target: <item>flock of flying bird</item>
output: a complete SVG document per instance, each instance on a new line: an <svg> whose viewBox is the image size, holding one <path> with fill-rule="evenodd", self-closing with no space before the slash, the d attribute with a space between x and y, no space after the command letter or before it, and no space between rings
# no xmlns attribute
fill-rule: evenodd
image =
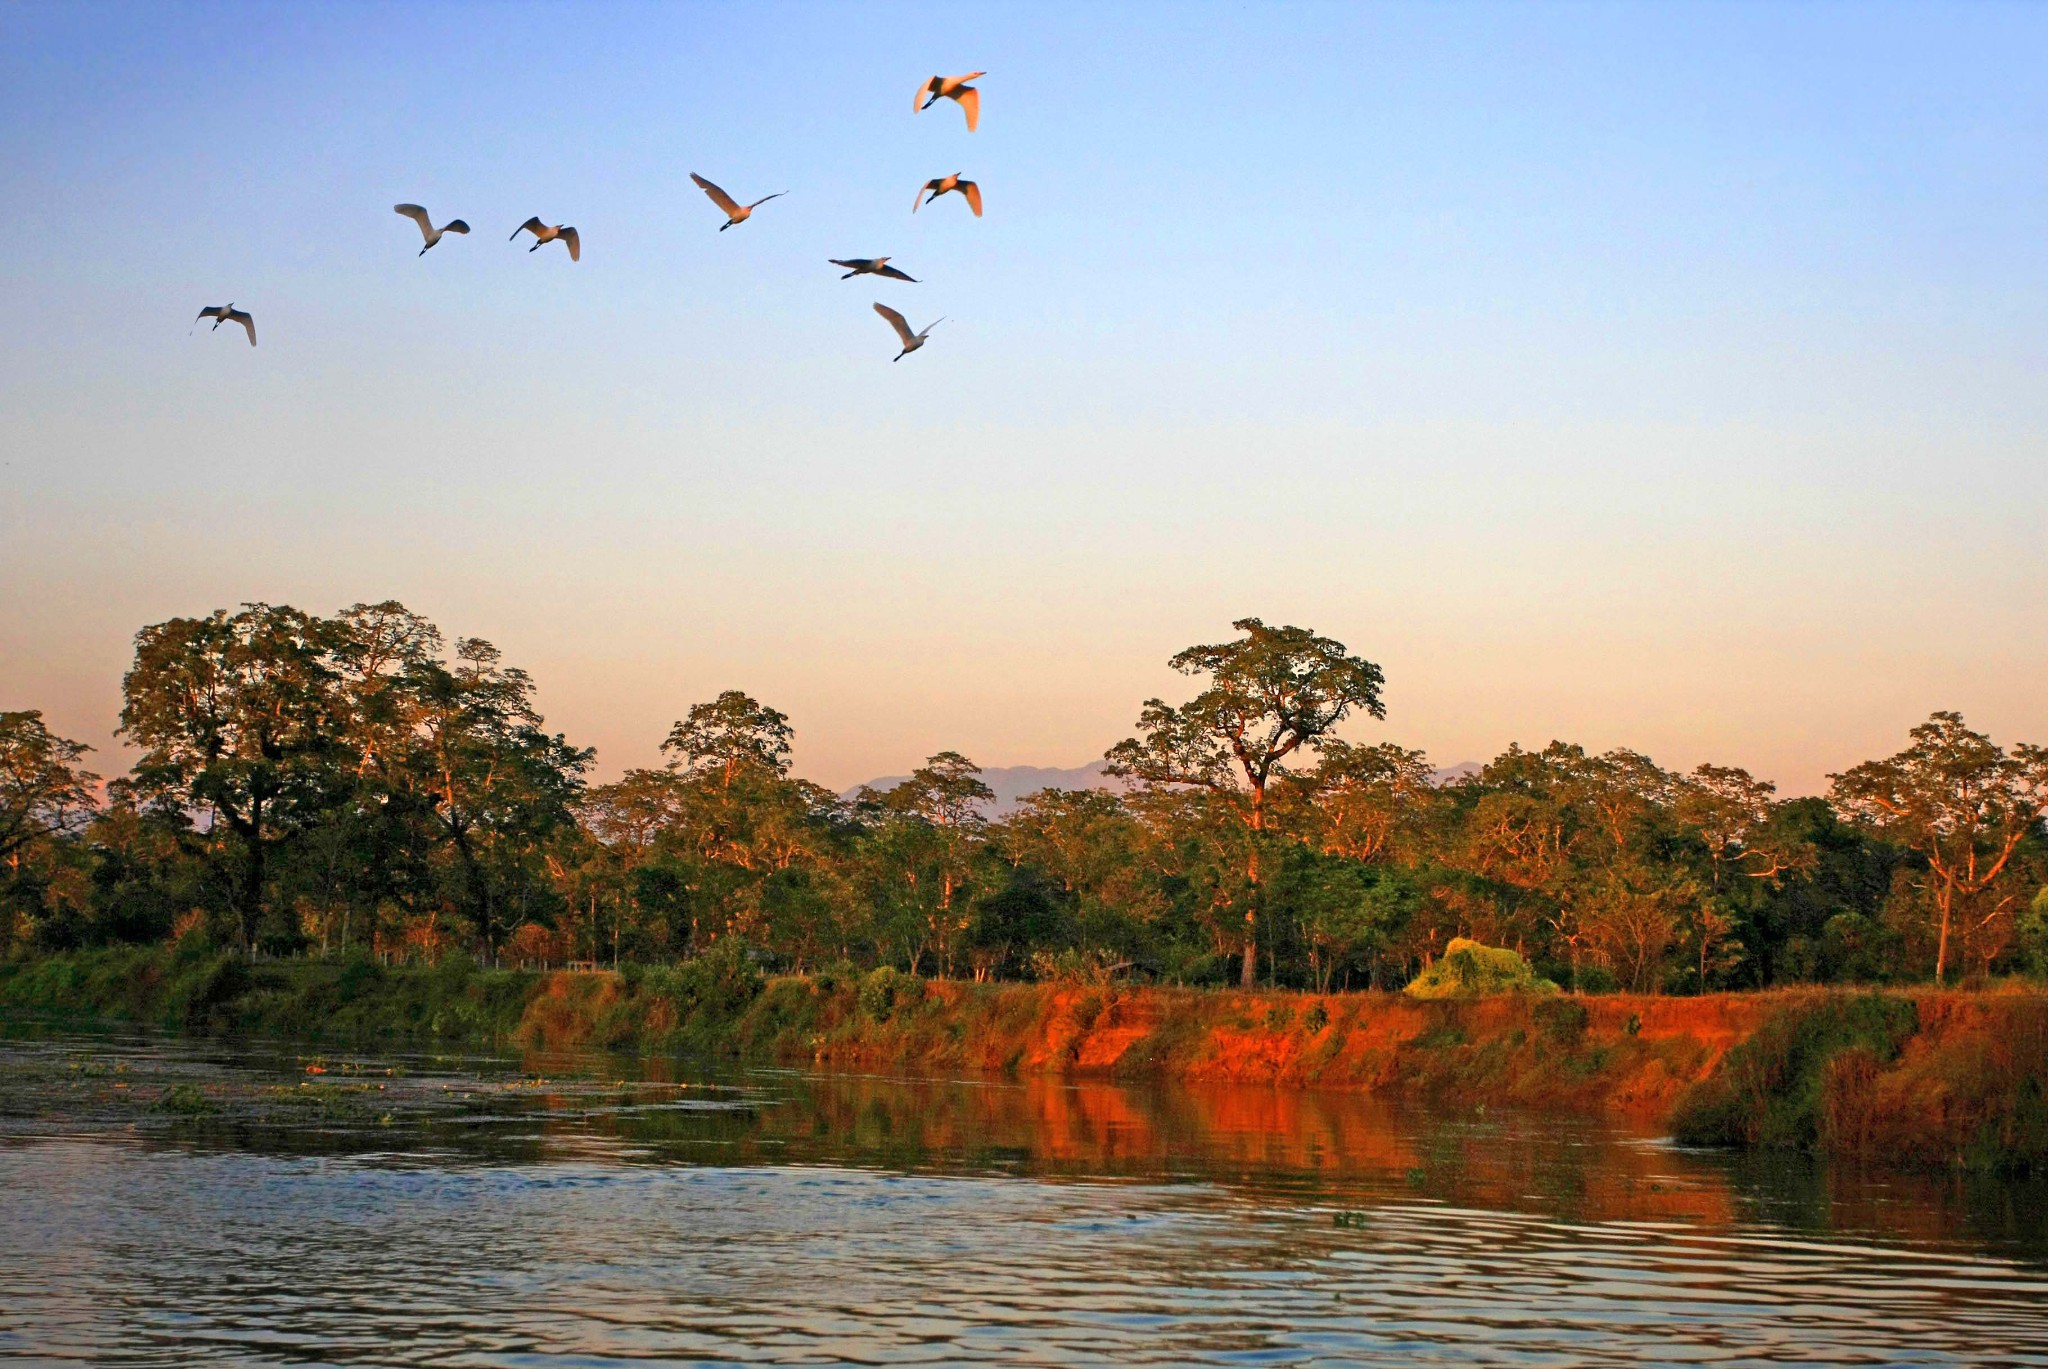
<svg viewBox="0 0 2048 1369"><path fill-rule="evenodd" d="M979 118L979 90L968 83L987 74L976 71L959 76L932 76L918 89L913 108L921 112L943 98L955 101L964 113L968 132L977 130ZM977 219L984 213L979 185L957 173L929 180L916 194L912 213L948 193L960 193ZM693 172L690 178L727 217L719 232L745 223L759 206L788 192L777 192L742 206L716 184ZM527 231L535 238L529 253L557 240L564 244L572 261L580 261L580 239L575 226L546 224L534 215L514 230L508 241ZM436 228L426 208L416 204L395 204L393 212L414 220L424 239L420 257L450 234L468 235L471 226L458 217ZM875 301L873 309L891 324L903 345L893 361L921 348L940 319L914 333L901 312ZM858 275L872 275L915 283L915 278L888 264L890 257L829 259L831 265L847 268L842 280ZM214 331L224 322L244 326L251 346L257 345L253 315L230 304L201 309L193 324L212 317Z"/></svg>

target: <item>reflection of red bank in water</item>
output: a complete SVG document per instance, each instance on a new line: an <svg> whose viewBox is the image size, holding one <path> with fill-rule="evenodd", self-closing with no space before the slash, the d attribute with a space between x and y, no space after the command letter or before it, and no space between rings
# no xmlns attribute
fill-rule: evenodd
<svg viewBox="0 0 2048 1369"><path fill-rule="evenodd" d="M2028 1110L2048 1079L2048 995L2029 993L1783 991L1698 997L1519 995L1421 1001L1394 994L1318 995L900 980L886 1009L864 1006L857 985L775 980L729 1024L695 1021L693 1040L749 1056L851 1069L1263 1085L1601 1113L1699 1140L1984 1167L2048 1164L2048 1127ZM622 982L606 976L555 975L530 1000L519 1032L529 1044L660 1044L687 1027L668 998L638 1004ZM1223 1129L1290 1146L1305 1113L1291 1123Z"/></svg>
<svg viewBox="0 0 2048 1369"><path fill-rule="evenodd" d="M1519 995L1421 1000L1398 994L1247 993L1130 986L923 981L889 970L768 979L727 956L615 973L486 971L465 963L384 967L358 961L246 963L229 955L194 961L174 949L127 948L0 965L0 1013L89 1016L256 1035L518 1044L527 1048L672 1053L909 1074L1220 1085L1444 1100L1463 1107L1535 1107L1614 1120L1705 1144L1803 1150L1936 1166L2048 1170L2048 994L2041 991L1793 990L1697 997ZM1141 1130L1116 1133L1141 1145Z"/></svg>

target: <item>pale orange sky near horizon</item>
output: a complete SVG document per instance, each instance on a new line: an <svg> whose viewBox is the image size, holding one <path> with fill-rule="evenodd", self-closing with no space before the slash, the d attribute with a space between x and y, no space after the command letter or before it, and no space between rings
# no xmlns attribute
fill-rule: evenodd
<svg viewBox="0 0 2048 1369"><path fill-rule="evenodd" d="M134 626L255 596L325 612L405 583L434 582L433 593L398 595L454 635L484 635L535 676L550 725L599 750L599 775L658 761L657 742L688 704L739 686L792 715L799 772L836 788L906 770L936 749L957 748L983 764L1081 765L1128 731L1145 696L1184 699L1194 686L1164 664L1182 645L1230 637L1229 619L1247 613L1325 631L1386 668L1389 719L1350 724L1349 735L1424 747L1440 765L1490 758L1511 742L1630 746L1680 769L1705 761L1746 766L1795 794L1822 790L1826 772L1896 750L1930 710L1953 707L2001 741L2042 740L2042 635L1990 579L1961 575L1974 527L1944 527L1910 496L1863 498L1856 533L1813 546L1811 517L1732 498L1716 512L1702 471L1631 478L1620 452L1497 520L1457 522L1463 479L1422 474L1467 444L1505 439L1476 431L1389 436L1410 468L1397 504L1356 532L1375 551L1370 579L1331 565L1314 508L1281 514L1260 557L1216 555L1220 526L1184 540L1172 528L1121 521L1136 499L1112 464L1074 457L1074 478L1099 486L1085 528L1050 527L1017 501L946 497L944 514L901 519L898 558L880 558L860 538L813 547L811 561L721 569L712 555L660 577L659 531L640 524L623 540L570 517L549 549L536 511L503 546L423 541L383 568L367 564L372 529L339 519L296 543L257 542L264 573L248 577L225 546L173 587L152 582L147 565L184 534L158 517L110 538L90 591L53 573L0 612L6 638L48 644L0 671L0 705L42 707L60 731L108 747ZM1350 432L1295 435L1297 460L1370 459L1371 439ZM1577 495L1606 484L1605 507L1625 502L1639 520L1630 538L1599 537ZM1873 600L1893 605L1883 622L1865 616Z"/></svg>
<svg viewBox="0 0 2048 1369"><path fill-rule="evenodd" d="M1734 763L1804 794L1946 708L2003 742L2048 740L2048 10L2026 6L1281 6L893 7L588 4L566 25L552 6L7 6L0 16L0 195L37 218L0 256L0 708L41 708L58 730L109 750L133 634L145 624L260 599L320 612L392 597L532 672L551 726L599 752L598 777L658 761L658 741L689 704L740 687L792 716L799 772L839 789L956 748L983 764L1081 765L1129 732L1145 697L1190 694L1166 658L1250 615L1315 628L1385 667L1389 718L1350 727L1457 764L1556 739L1641 750L1668 767ZM926 74L985 68L981 129L909 108ZM982 180L989 212L907 204L924 177L958 169ZM697 169L745 197L788 191L729 234L686 176ZM580 226L582 261L505 241L529 213ZM873 299L946 324L899 365ZM257 314L262 345L189 327L198 306L234 300ZM841 282L825 258L888 253L922 283ZM399 199L475 224L424 257ZM804 71L802 100L762 100L764 80ZM536 120L528 91L565 93Z"/></svg>

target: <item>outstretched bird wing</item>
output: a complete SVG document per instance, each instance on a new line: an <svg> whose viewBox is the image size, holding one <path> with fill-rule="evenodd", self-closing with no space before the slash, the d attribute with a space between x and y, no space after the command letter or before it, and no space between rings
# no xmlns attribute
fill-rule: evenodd
<svg viewBox="0 0 2048 1369"><path fill-rule="evenodd" d="M516 228L508 239L515 238L520 231L532 231L537 238L544 226L539 216L533 216Z"/></svg>
<svg viewBox="0 0 2048 1369"><path fill-rule="evenodd" d="M972 181L961 181L958 187L965 196L975 217L981 217L983 212L983 204L981 194L977 183Z"/></svg>
<svg viewBox="0 0 2048 1369"><path fill-rule="evenodd" d="M939 75L933 75L918 90L913 102L913 111L922 110L926 101L940 86L942 79Z"/></svg>
<svg viewBox="0 0 2048 1369"><path fill-rule="evenodd" d="M443 227L443 233L454 233L466 235L470 232L470 226L464 221L456 218Z"/></svg>
<svg viewBox="0 0 2048 1369"><path fill-rule="evenodd" d="M941 184L940 179L932 179L919 189L913 203L913 213L917 212L927 192L937 192Z"/></svg>
<svg viewBox="0 0 2048 1369"><path fill-rule="evenodd" d="M576 229L572 227L564 227L559 235L566 244L572 261L580 261L580 239Z"/></svg>
<svg viewBox="0 0 2048 1369"><path fill-rule="evenodd" d="M201 310L195 319L195 323L206 318L220 318L226 310L226 306L209 306Z"/></svg>
<svg viewBox="0 0 2048 1369"><path fill-rule="evenodd" d="M847 260L833 259L828 259L829 264L846 268L851 271L858 272L871 269L873 265L872 261L868 259L851 259Z"/></svg>
<svg viewBox="0 0 2048 1369"><path fill-rule="evenodd" d="M424 238L431 240L433 233L431 221L427 211L421 206L416 204L402 203L393 206L394 212L411 219L417 224Z"/></svg>
<svg viewBox="0 0 2048 1369"><path fill-rule="evenodd" d="M693 172L690 178L715 204L727 214L729 218L737 214L741 207L721 188Z"/></svg>
<svg viewBox="0 0 2048 1369"><path fill-rule="evenodd" d="M978 88L970 86L962 86L955 97L964 111L968 130L972 132L978 128L979 108L979 95Z"/></svg>
<svg viewBox="0 0 2048 1369"><path fill-rule="evenodd" d="M915 335L911 332L903 315L879 302L873 304L874 310L892 325L905 347L910 346L916 339Z"/></svg>
<svg viewBox="0 0 2048 1369"><path fill-rule="evenodd" d="M256 335L252 315L244 311L236 310L229 310L222 316L224 321L239 323L245 327L252 347L256 345Z"/></svg>
<svg viewBox="0 0 2048 1369"><path fill-rule="evenodd" d="M916 283L915 279L891 266L883 265L873 269L874 273L880 275L909 282Z"/></svg>

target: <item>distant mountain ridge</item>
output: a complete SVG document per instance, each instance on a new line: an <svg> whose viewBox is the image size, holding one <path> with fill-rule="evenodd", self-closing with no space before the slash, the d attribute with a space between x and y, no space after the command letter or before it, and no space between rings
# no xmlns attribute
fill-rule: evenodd
<svg viewBox="0 0 2048 1369"><path fill-rule="evenodd" d="M1129 787L1128 782L1103 774L1104 761L1098 760L1081 766L1068 768L1029 766L986 767L979 777L996 795L986 811L991 818L1004 816L1015 810L1023 798L1044 789L1095 789L1121 792ZM899 775L879 778L845 791L841 796L850 800L863 788L885 791L903 782L908 776Z"/></svg>
<svg viewBox="0 0 2048 1369"><path fill-rule="evenodd" d="M1125 793L1131 782L1104 774L1104 762L1099 760L1077 767L1064 768L1021 765L985 768L980 778L995 793L994 801L986 807L987 815L996 819L1014 812L1023 798L1045 789L1091 789ZM1431 782L1440 785L1457 781L1480 772L1481 763L1469 761L1432 771ZM881 777L843 791L841 797L850 801L865 787L881 793L905 781L906 775Z"/></svg>

